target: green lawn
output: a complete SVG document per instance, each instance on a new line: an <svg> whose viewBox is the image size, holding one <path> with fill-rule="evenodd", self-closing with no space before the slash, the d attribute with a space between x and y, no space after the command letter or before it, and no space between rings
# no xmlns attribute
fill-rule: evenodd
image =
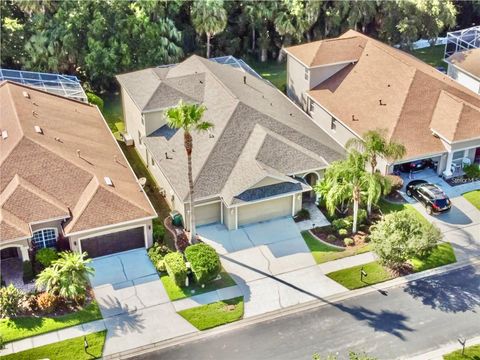
<svg viewBox="0 0 480 360"><path fill-rule="evenodd" d="M302 235L314 258L317 264L335 260L351 256L356 255L370 251L370 245L366 245L360 248L353 249L351 248L345 250L341 250L323 243L319 241L308 231L303 231Z"/></svg>
<svg viewBox="0 0 480 360"><path fill-rule="evenodd" d="M83 336L70 339L20 352L8 355L2 356L2 360L34 360L39 359L62 360L67 359L84 360L97 359L102 356L104 344L106 336L106 331L100 331L102 332L93 333L86 336L89 347L85 353L84 349L84 340Z"/></svg>
<svg viewBox="0 0 480 360"><path fill-rule="evenodd" d="M161 276L161 280L170 299L171 300L177 300L212 291L219 289L236 285L235 281L234 281L226 271L222 269L221 274L220 272L221 279L213 281L205 285L204 289L198 283L192 283L189 287L179 288L175 283L169 276L165 274Z"/></svg>
<svg viewBox="0 0 480 360"><path fill-rule="evenodd" d="M71 314L55 317L22 317L0 320L0 333L2 336L4 342L9 342L57 330L96 320L102 318L99 307L96 302L91 302L86 308Z"/></svg>
<svg viewBox="0 0 480 360"><path fill-rule="evenodd" d="M466 354L462 355L462 350L458 350L443 356L443 359L448 360L480 360L480 345L475 345L477 346L472 346L465 348L465 353Z"/></svg>
<svg viewBox="0 0 480 360"><path fill-rule="evenodd" d="M177 312L198 329L203 330L240 320L243 316L244 308L243 296L231 299L217 302L188 309Z"/></svg>
<svg viewBox="0 0 480 360"><path fill-rule="evenodd" d="M434 67L442 67L447 68L447 64L443 61L444 55L445 45L437 45L439 46L430 47L414 50L412 53L413 55L426 63Z"/></svg>
<svg viewBox="0 0 480 360"><path fill-rule="evenodd" d="M118 129L115 124L119 122L123 122L123 112L121 100L121 97L119 93L106 93L101 96L104 102L103 114L106 120L113 132L118 131Z"/></svg>
<svg viewBox="0 0 480 360"><path fill-rule="evenodd" d="M387 214L396 211L408 211L413 213L420 221L424 222L428 222L428 220L410 204L398 204L389 202L383 199L380 199L378 206L383 214Z"/></svg>
<svg viewBox="0 0 480 360"><path fill-rule="evenodd" d="M377 261L337 271L327 274L328 277L351 290L383 282L392 279L393 275ZM451 246L449 243L442 243L425 259L421 260L416 258L409 261L413 266L414 272L418 272L456 262L456 259ZM361 282L360 273L362 266L368 275Z"/></svg>
<svg viewBox="0 0 480 360"><path fill-rule="evenodd" d="M463 194L464 197L478 209L480 210L480 190L476 190L466 193Z"/></svg>
<svg viewBox="0 0 480 360"><path fill-rule="evenodd" d="M282 91L285 91L287 78L286 69L286 62L279 63L275 60L269 60L264 63L252 58L248 58L246 61L253 69L265 79L269 81L279 89Z"/></svg>

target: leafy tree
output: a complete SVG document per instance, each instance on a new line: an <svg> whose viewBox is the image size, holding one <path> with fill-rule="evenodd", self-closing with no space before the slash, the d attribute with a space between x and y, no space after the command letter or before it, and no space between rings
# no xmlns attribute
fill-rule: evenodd
<svg viewBox="0 0 480 360"><path fill-rule="evenodd" d="M54 295L58 295L71 300L77 300L84 297L88 286L88 275L94 273L94 269L88 265L92 259L85 259L86 253L81 254L68 251L59 253L59 259L55 260L50 267L45 268L38 276L36 282L37 288L42 288L46 291Z"/></svg>
<svg viewBox="0 0 480 360"><path fill-rule="evenodd" d="M358 31L358 24L360 24L362 32L365 33L368 25L374 18L377 13L377 2L375 1L354 0L350 2L350 7L348 13L347 21L350 27Z"/></svg>
<svg viewBox="0 0 480 360"><path fill-rule="evenodd" d="M389 178L377 172L368 177L367 185L367 189L364 193L364 197L366 198L367 206L367 213L370 217L373 204L377 204L381 197L389 194L392 188L392 184Z"/></svg>
<svg viewBox="0 0 480 360"><path fill-rule="evenodd" d="M252 31L252 50L256 50L256 31L260 32L259 42L261 63L267 61L267 51L270 43L269 24L274 17L277 9L277 1L249 1L245 7L245 11L249 20Z"/></svg>
<svg viewBox="0 0 480 360"><path fill-rule="evenodd" d="M6 287L0 287L0 318L8 318L17 315L20 311L22 302L25 297L25 295L22 291L18 289L12 284L11 284Z"/></svg>
<svg viewBox="0 0 480 360"><path fill-rule="evenodd" d="M213 124L203 119L203 116L206 109L205 105L188 104L180 100L177 106L169 109L165 112L167 123L171 128L182 129L184 133L184 144L187 155L188 171L190 214L189 220L190 224L190 239L193 243L196 233L195 229L194 198L194 190L192 168L192 156L193 144L192 131L197 133L207 131L213 128Z"/></svg>
<svg viewBox="0 0 480 360"><path fill-rule="evenodd" d="M29 26L27 18L17 4L9 4L5 1L0 2L0 9L1 15L0 19L1 25L1 32L0 36L1 42L1 51L0 53L2 66L13 68L17 68L21 65L22 59L25 55L24 47L26 38L30 37Z"/></svg>
<svg viewBox="0 0 480 360"><path fill-rule="evenodd" d="M334 36L339 34L341 30L341 25L344 19L348 12L350 5L349 1L334 1L333 3L329 2L324 2L323 8L324 18L324 37Z"/></svg>
<svg viewBox="0 0 480 360"><path fill-rule="evenodd" d="M381 262L392 268L397 268L403 265L409 259L416 257L423 257L428 256L441 239L442 235L439 229L430 223L423 222L413 213L409 211L398 211L387 215L379 222L372 227L370 238L373 245L373 250L378 256Z"/></svg>
<svg viewBox="0 0 480 360"><path fill-rule="evenodd" d="M357 228L359 207L362 196L362 193L367 193L368 198L374 198L374 195L369 195L368 192L373 191L371 184L373 175L365 171L365 156L354 150L352 150L348 155L346 160L337 161L332 163L327 169L324 176L325 180L325 184L321 185L327 187L327 191L317 185L315 189L316 192L325 196L325 201L328 212L332 215L338 205L344 203L350 197L353 202L353 221L352 232L356 234Z"/></svg>
<svg viewBox="0 0 480 360"><path fill-rule="evenodd" d="M205 33L207 40L207 46L206 57L210 59L211 49L211 38L224 30L227 24L227 13L224 7L223 0L203 0L199 1L193 1L191 9L191 19L197 33L201 34Z"/></svg>
<svg viewBox="0 0 480 360"><path fill-rule="evenodd" d="M376 169L378 162L378 158L383 157L391 161L395 161L401 159L406 153L406 149L403 144L387 140L385 130L371 130L364 133L362 139L358 138L352 138L346 142L346 147L350 149L356 149L366 156L366 160L370 163L370 168L373 175L376 171Z"/></svg>

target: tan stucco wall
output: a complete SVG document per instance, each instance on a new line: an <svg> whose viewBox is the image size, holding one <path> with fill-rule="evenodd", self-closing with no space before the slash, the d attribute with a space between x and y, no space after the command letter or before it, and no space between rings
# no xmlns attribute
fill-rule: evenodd
<svg viewBox="0 0 480 360"><path fill-rule="evenodd" d="M304 65L288 54L287 59L287 96L291 99L301 107L304 108L304 95L309 89L309 78L307 81L305 78L305 69Z"/></svg>
<svg viewBox="0 0 480 360"><path fill-rule="evenodd" d="M312 89L335 74L336 73L346 67L349 64L338 64L336 65L324 66L310 69L310 83L309 87Z"/></svg>
<svg viewBox="0 0 480 360"><path fill-rule="evenodd" d="M29 239L19 239L21 240L16 240L3 243L0 246L0 250L12 247L16 247L18 255L21 256L22 260L24 261L29 259L28 251L29 247Z"/></svg>
<svg viewBox="0 0 480 360"><path fill-rule="evenodd" d="M145 129L146 135L149 135L161 127L166 124L163 111L155 111L157 112L145 113L144 112L145 124Z"/></svg>
<svg viewBox="0 0 480 360"><path fill-rule="evenodd" d="M121 91L123 112L124 116L125 128L126 132L132 136L134 140L134 145L145 162L146 158L146 150L144 145L140 143L140 137L144 137L146 134L144 125L142 125L142 115L140 110L133 101L128 93L122 88Z"/></svg>
<svg viewBox="0 0 480 360"><path fill-rule="evenodd" d="M142 220L140 221L134 222L124 225L116 225L103 229L88 231L80 234L74 235L69 236L69 241L71 250L78 252L80 251L80 243L81 239L113 233L138 227L142 226L145 228L146 242L146 248L150 247L153 243L152 228L152 220Z"/></svg>
<svg viewBox="0 0 480 360"><path fill-rule="evenodd" d="M273 219L274 218L284 216L292 216L292 195L284 197L247 205L240 206L238 210L238 224L239 226L255 222Z"/></svg>
<svg viewBox="0 0 480 360"><path fill-rule="evenodd" d="M252 188L256 188L264 186L272 185L280 183L285 181L269 177L267 177L250 187Z"/></svg>
<svg viewBox="0 0 480 360"><path fill-rule="evenodd" d="M455 66L449 63L448 67L447 74L452 78L465 87L478 94L480 94L480 81L474 78L460 69Z"/></svg>

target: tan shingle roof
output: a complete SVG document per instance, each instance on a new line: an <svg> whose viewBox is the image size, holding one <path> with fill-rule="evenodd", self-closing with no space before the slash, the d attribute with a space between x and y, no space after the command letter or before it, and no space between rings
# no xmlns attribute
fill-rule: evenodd
<svg viewBox="0 0 480 360"><path fill-rule="evenodd" d="M455 53L448 58L447 62L451 63L461 69L476 77L476 78L480 80L480 48L476 48L478 49L473 49Z"/></svg>
<svg viewBox="0 0 480 360"><path fill-rule="evenodd" d="M365 41L365 47L356 63L347 66L309 92L310 96L360 136L368 130L379 129L386 129L388 137L404 144L407 149L406 159L446 151L440 139L432 135L432 130L448 127L450 121L458 122L456 131L448 131L444 136L450 141L461 141L480 137L479 127L470 120L474 111L466 113L457 119L438 116L432 124L434 112L441 104L440 93L445 93L456 97L467 109L480 107L480 97L440 72L410 55L351 30L337 40L331 40L331 44L343 44L343 38L359 37ZM459 130L469 128L470 131Z"/></svg>
<svg viewBox="0 0 480 360"><path fill-rule="evenodd" d="M89 105L50 94L25 86L4 81L0 86L0 129L8 131L8 139L0 139L0 195L2 240L30 236L29 223L64 217L70 219L65 228L66 235L73 232L105 226L155 215L154 211L139 185L125 158L114 140L97 108ZM111 177L115 187L110 187L104 183L104 176ZM102 197L97 200L95 195L104 191L110 194L108 198ZM34 126L39 126L44 133L40 134L35 131ZM28 92L29 98L24 96L22 92ZM120 205L112 205L115 201ZM88 216L84 214L88 209Z"/></svg>
<svg viewBox="0 0 480 360"><path fill-rule="evenodd" d="M212 137L207 134L194 134L193 169L196 199L218 196L223 196L231 200L235 195L253 185L252 183L272 174L291 174L301 170L326 167L329 162L342 158L344 150L322 130L300 109L274 87L262 80L226 65L215 63L197 56L193 56L169 69L162 80L182 94L199 100L206 105L205 119L213 123ZM182 130L175 131L165 125L142 140L181 200L187 199L188 191L188 184L186 180L187 167ZM120 84L131 95L138 89L135 73L143 76L147 73L144 70L130 74L125 74L118 77ZM249 145L258 138L258 147L256 151ZM250 173L237 169L250 169ZM161 98L162 92L154 95ZM134 79L131 85L129 79ZM289 146L291 151L286 150Z"/></svg>
<svg viewBox="0 0 480 360"><path fill-rule="evenodd" d="M308 67L312 67L338 63L359 61L358 60L364 49L365 44L367 41L363 38L355 36L335 39L322 40L290 47L285 49L286 52L292 55Z"/></svg>

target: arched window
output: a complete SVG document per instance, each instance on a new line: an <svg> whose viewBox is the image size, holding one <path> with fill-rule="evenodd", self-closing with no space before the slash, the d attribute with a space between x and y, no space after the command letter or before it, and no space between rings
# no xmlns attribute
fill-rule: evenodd
<svg viewBox="0 0 480 360"><path fill-rule="evenodd" d="M57 229L53 228L50 228L46 229L42 229L34 232L33 234L32 241L35 247L35 248L39 249L47 247L53 247L56 245L57 235Z"/></svg>

